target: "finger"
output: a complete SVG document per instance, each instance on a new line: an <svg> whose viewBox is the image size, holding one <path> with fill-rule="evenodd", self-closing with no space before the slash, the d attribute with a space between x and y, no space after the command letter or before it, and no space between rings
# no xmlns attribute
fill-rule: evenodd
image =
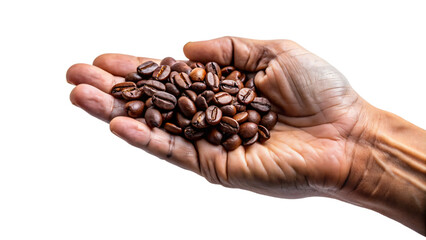
<svg viewBox="0 0 426 240"><path fill-rule="evenodd" d="M270 47L266 43L269 41L264 41L241 38L233 37L224 37L206 41L192 42L187 43L184 47L184 53L190 60L203 62L216 61L222 66L229 65L233 65L240 69L248 71L257 71L266 68L269 61L274 57L274 53Z"/></svg>
<svg viewBox="0 0 426 240"><path fill-rule="evenodd" d="M86 84L80 84L75 87L72 91L70 95L70 99L73 104L81 108L90 114L104 121L109 122L113 118L117 116L122 116L126 115L124 107L125 102L121 100L116 99L112 96L90 85Z"/></svg>
<svg viewBox="0 0 426 240"><path fill-rule="evenodd" d="M116 83L123 82L125 78L114 76L98 67L86 64L75 64L68 69L66 76L67 81L72 84L76 85L83 84L88 84L93 86L99 89L104 92L109 93L111 89Z"/></svg>
<svg viewBox="0 0 426 240"><path fill-rule="evenodd" d="M197 151L195 149L194 145L183 138L179 136L172 135L164 131L157 128L150 129L146 124L144 124L137 120L126 117L117 117L112 120L110 124L110 128L112 132L133 146L140 148L158 157L166 160L176 165L200 174Z"/></svg>
<svg viewBox="0 0 426 240"><path fill-rule="evenodd" d="M141 64L146 61L153 61L158 63L161 61L157 59L131 56L132 55L115 54L109 53L111 54L103 54L99 56L94 60L93 65L94 65L116 76L125 77L128 73L135 72L137 67Z"/></svg>
<svg viewBox="0 0 426 240"><path fill-rule="evenodd" d="M205 177L209 182L223 185L229 187L227 172L227 153L225 149L221 146L217 146L211 144L205 140L201 140L196 142L196 144L199 154L200 167L201 175Z"/></svg>

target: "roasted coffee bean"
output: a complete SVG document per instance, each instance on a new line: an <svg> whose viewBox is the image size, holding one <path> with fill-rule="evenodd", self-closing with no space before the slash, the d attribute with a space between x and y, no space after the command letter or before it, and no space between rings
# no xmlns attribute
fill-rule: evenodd
<svg viewBox="0 0 426 240"><path fill-rule="evenodd" d="M182 114L179 112L177 112L176 117L176 121L179 127L184 128L190 125L191 124L191 120L187 118Z"/></svg>
<svg viewBox="0 0 426 240"><path fill-rule="evenodd" d="M186 73L182 72L177 75L174 76L174 84L178 86L180 88L185 90L190 88L190 87L192 83L189 77Z"/></svg>
<svg viewBox="0 0 426 240"><path fill-rule="evenodd" d="M190 77L192 81L197 82L203 81L206 75L206 71L202 68L194 68L189 75L189 77Z"/></svg>
<svg viewBox="0 0 426 240"><path fill-rule="evenodd" d="M195 105L193 101L187 97L185 96L183 96L178 99L178 103L177 104L180 111L184 116L188 118L192 118L194 114L195 114L197 110Z"/></svg>
<svg viewBox="0 0 426 240"><path fill-rule="evenodd" d="M222 105L226 105L230 103L231 103L232 99L232 96L229 94L225 92L220 92L215 94L214 101L218 104L224 106Z"/></svg>
<svg viewBox="0 0 426 240"><path fill-rule="evenodd" d="M168 122L167 121L164 125L164 129L169 132L176 135L180 135L182 132L182 128L172 123Z"/></svg>
<svg viewBox="0 0 426 240"><path fill-rule="evenodd" d="M212 144L216 145L220 145L223 137L223 134L215 128L212 128L210 132L208 133L207 137L207 141L211 143Z"/></svg>
<svg viewBox="0 0 426 240"><path fill-rule="evenodd" d="M145 117L146 124L151 128L158 127L160 127L162 124L162 120L163 118L159 110L156 109L151 107L147 109L144 117Z"/></svg>
<svg viewBox="0 0 426 240"><path fill-rule="evenodd" d="M236 70L235 70L229 74L226 78L226 79L235 80L241 80L242 74L240 71Z"/></svg>
<svg viewBox="0 0 426 240"><path fill-rule="evenodd" d="M222 133L227 134L234 134L238 133L239 129L239 125L237 121L232 118L225 116L223 117L222 117L221 121L219 124L219 129Z"/></svg>
<svg viewBox="0 0 426 240"><path fill-rule="evenodd" d="M196 99L195 104L198 110L206 110L208 107L208 105L206 100L203 96L199 95Z"/></svg>
<svg viewBox="0 0 426 240"><path fill-rule="evenodd" d="M240 146L242 142L241 138L237 135L239 134L234 134L229 137L224 141L223 141L222 145L227 151L231 151L234 150Z"/></svg>
<svg viewBox="0 0 426 240"><path fill-rule="evenodd" d="M223 67L221 70L222 76L227 76L236 69L235 68L234 66L225 66L227 67Z"/></svg>
<svg viewBox="0 0 426 240"><path fill-rule="evenodd" d="M145 94L152 97L153 96L155 92L161 91L165 91L166 89L164 84L156 80L147 80L145 84L142 88Z"/></svg>
<svg viewBox="0 0 426 240"><path fill-rule="evenodd" d="M255 124L259 124L261 120L261 116L257 111L253 110L247 110L248 116L247 121L255 123Z"/></svg>
<svg viewBox="0 0 426 240"><path fill-rule="evenodd" d="M167 112L163 112L161 113L163 121L164 122L172 121L170 120L172 119L174 115L174 111L169 111Z"/></svg>
<svg viewBox="0 0 426 240"><path fill-rule="evenodd" d="M238 101L243 104L246 105L250 104L254 99L255 99L256 95L255 91L250 88L243 88L238 92L237 97Z"/></svg>
<svg viewBox="0 0 426 240"><path fill-rule="evenodd" d="M237 101L236 101L232 103L236 108L237 112L242 112L246 111L247 108L246 105L242 104Z"/></svg>
<svg viewBox="0 0 426 240"><path fill-rule="evenodd" d="M203 82L193 82L191 86L191 89L196 92L199 93L200 93L206 90L207 87L205 83Z"/></svg>
<svg viewBox="0 0 426 240"><path fill-rule="evenodd" d="M122 91L122 96L125 100L129 100L129 101L133 100L137 100L141 98L143 94L143 90L139 88L127 88Z"/></svg>
<svg viewBox="0 0 426 240"><path fill-rule="evenodd" d="M148 108L152 107L153 106L152 97L149 97L145 102L145 107Z"/></svg>
<svg viewBox="0 0 426 240"><path fill-rule="evenodd" d="M174 71L178 71L176 72L182 73L191 74L189 73L193 70L184 62L177 62L171 66L171 70Z"/></svg>
<svg viewBox="0 0 426 240"><path fill-rule="evenodd" d="M244 139L250 138L254 136L257 133L258 129L258 125L254 123L250 122L246 122L242 124L241 124L239 128L239 132L238 132L240 136Z"/></svg>
<svg viewBox="0 0 426 240"><path fill-rule="evenodd" d="M173 95L164 91L159 91L155 93L154 94L152 97L153 104L158 108L165 110L171 110L175 108L177 101L176 97Z"/></svg>
<svg viewBox="0 0 426 240"><path fill-rule="evenodd" d="M116 84L115 84L112 88L110 93L116 98L122 98L122 91L126 89L134 89L136 88L136 84L132 82L124 82Z"/></svg>
<svg viewBox="0 0 426 240"><path fill-rule="evenodd" d="M175 96L175 97L179 97L180 93L179 89L173 84L171 83L166 83L165 86L166 89L164 90L167 92Z"/></svg>
<svg viewBox="0 0 426 240"><path fill-rule="evenodd" d="M215 93L214 92L210 90L205 90L207 91L204 91L199 95L202 96L206 99L206 101L209 105L213 99L214 100Z"/></svg>
<svg viewBox="0 0 426 240"><path fill-rule="evenodd" d="M197 97L197 95L194 91L190 90L184 90L184 93L182 95L186 96L192 100L194 103Z"/></svg>
<svg viewBox="0 0 426 240"><path fill-rule="evenodd" d="M148 80L141 80L136 83L136 84L138 88L140 88L144 86Z"/></svg>
<svg viewBox="0 0 426 240"><path fill-rule="evenodd" d="M205 67L203 63L199 62L192 62L189 66L193 69L197 68L201 68L204 69Z"/></svg>
<svg viewBox="0 0 426 240"><path fill-rule="evenodd" d="M221 106L220 108L222 112L223 116L227 116L232 117L237 113L237 110L235 106L233 105L224 105L226 106Z"/></svg>
<svg viewBox="0 0 426 240"><path fill-rule="evenodd" d="M162 65L156 69L153 73L152 76L157 80L162 81L166 80L169 76L171 72L171 70L170 66L166 65Z"/></svg>
<svg viewBox="0 0 426 240"><path fill-rule="evenodd" d="M180 74L176 71L172 71L169 76L169 79L172 84L175 84L174 79L176 76L177 75L178 75Z"/></svg>
<svg viewBox="0 0 426 240"><path fill-rule="evenodd" d="M269 130L271 130L276 124L278 120L278 117L276 113L271 111L268 112L268 113L263 116L260 122L260 125L262 125L268 129Z"/></svg>
<svg viewBox="0 0 426 240"><path fill-rule="evenodd" d="M167 57L163 59L162 60L160 63L160 65L167 65L171 67L172 65L176 63L176 60L174 58L170 57Z"/></svg>
<svg viewBox="0 0 426 240"><path fill-rule="evenodd" d="M261 125L258 125L258 131L259 135L258 138L261 143L262 143L268 140L269 138L270 140L270 134L269 130L265 127Z"/></svg>
<svg viewBox="0 0 426 240"><path fill-rule="evenodd" d="M246 112L241 112L239 113L234 116L233 115L233 119L235 119L240 125L245 122L247 121L248 117L248 113Z"/></svg>
<svg viewBox="0 0 426 240"><path fill-rule="evenodd" d="M206 75L206 82L207 88L211 89L214 92L218 92L219 90L219 79L217 75L210 72L209 71Z"/></svg>
<svg viewBox="0 0 426 240"><path fill-rule="evenodd" d="M205 131L203 130L199 130L191 126L189 126L184 129L184 136L189 140L193 141L200 140L203 136L205 133Z"/></svg>
<svg viewBox="0 0 426 240"><path fill-rule="evenodd" d="M245 83L245 88L249 88L254 89L255 87L254 78L252 78L248 79Z"/></svg>
<svg viewBox="0 0 426 240"><path fill-rule="evenodd" d="M224 81L220 82L219 86L221 90L230 94L233 95L237 94L240 90L240 88L236 81L232 80L222 80Z"/></svg>
<svg viewBox="0 0 426 240"><path fill-rule="evenodd" d="M157 69L158 65L158 64L152 61L146 61L137 67L137 71L141 76L146 75L150 75Z"/></svg>
<svg viewBox="0 0 426 240"><path fill-rule="evenodd" d="M263 97L255 97L253 101L250 104L251 107L259 112L264 113L269 112L271 108L271 104L270 104L269 100Z"/></svg>
<svg viewBox="0 0 426 240"><path fill-rule="evenodd" d="M124 107L128 116L133 118L137 118L141 116L143 112L145 104L144 103L144 102L137 100L133 100L135 101L130 101L126 103Z"/></svg>
<svg viewBox="0 0 426 240"><path fill-rule="evenodd" d="M251 138L243 140L243 144L241 145L245 146L248 146L253 144L258 141L258 137L259 135L257 131L256 134Z"/></svg>
<svg viewBox="0 0 426 240"><path fill-rule="evenodd" d="M208 62L205 66L205 70L208 72L210 72L218 76L219 80L220 79L222 75L221 72L220 66L215 62Z"/></svg>
<svg viewBox="0 0 426 240"><path fill-rule="evenodd" d="M206 121L206 113L204 111L200 111L196 113L195 113L191 121L192 126L193 126L198 129L203 129L208 127L208 125Z"/></svg>
<svg viewBox="0 0 426 240"><path fill-rule="evenodd" d="M240 89L244 88L244 83L240 80L235 80L239 88Z"/></svg>
<svg viewBox="0 0 426 240"><path fill-rule="evenodd" d="M211 125L215 125L219 124L222 118L222 112L219 108L219 107L212 105L207 108L205 112L206 118L206 122Z"/></svg>
<svg viewBox="0 0 426 240"><path fill-rule="evenodd" d="M134 72L127 74L125 77L125 81L128 82L133 82L138 83L136 82L140 81L144 79L136 72Z"/></svg>

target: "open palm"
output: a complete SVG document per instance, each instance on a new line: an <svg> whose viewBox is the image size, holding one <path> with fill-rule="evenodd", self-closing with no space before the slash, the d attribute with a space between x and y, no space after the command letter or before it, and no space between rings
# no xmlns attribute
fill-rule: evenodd
<svg viewBox="0 0 426 240"><path fill-rule="evenodd" d="M143 119L132 119L124 116L123 102L107 94L115 83L124 81L123 76L132 71L142 62L154 59L140 58L126 55L106 54L99 57L94 61L94 66L85 64L77 64L68 69L67 80L71 83L77 85L71 94L71 101L91 114L105 121L110 121L110 127L113 132L131 144L170 162L204 176L208 181L230 187L237 187L268 195L282 197L302 197L316 195L323 195L327 192L338 191L343 185L351 167L352 161L349 153L351 132L358 120L363 102L349 85L343 75L325 61L309 52L293 42L286 40L263 41L227 37L208 41L189 43L184 47L185 54L191 60L204 62L215 61L222 65L234 65L240 69L250 71L259 71L255 78L256 87L272 102L273 108L279 115L279 121L271 132L271 139L263 144L257 143L247 147L241 146L229 153L221 146L215 146L202 139L193 143L181 137L171 135L159 129L151 129L146 126Z"/></svg>

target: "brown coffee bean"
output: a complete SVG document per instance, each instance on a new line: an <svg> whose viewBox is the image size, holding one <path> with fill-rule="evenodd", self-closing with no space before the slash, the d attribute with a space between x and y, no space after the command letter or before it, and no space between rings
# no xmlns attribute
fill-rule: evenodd
<svg viewBox="0 0 426 240"><path fill-rule="evenodd" d="M246 122L242 124L241 123L238 134L244 139L250 138L254 136L257 133L258 129L258 125L254 123L250 122Z"/></svg>
<svg viewBox="0 0 426 240"><path fill-rule="evenodd" d="M124 107L128 116L133 118L137 118L141 116L143 112L145 104L144 103L144 102L137 100L133 100L135 101L130 101L126 103Z"/></svg>
<svg viewBox="0 0 426 240"><path fill-rule="evenodd" d="M184 128L190 125L191 124L191 120L187 118L182 114L179 112L177 112L176 117L176 121L179 127Z"/></svg>
<svg viewBox="0 0 426 240"><path fill-rule="evenodd" d="M216 106L213 105L208 107L205 113L206 115L206 122L211 125L215 125L219 124L222 118L222 111Z"/></svg>
<svg viewBox="0 0 426 240"><path fill-rule="evenodd" d="M175 80L176 75L178 75L180 74L176 71L172 71L169 76L169 79L171 83L175 85L174 78Z"/></svg>
<svg viewBox="0 0 426 240"><path fill-rule="evenodd" d="M204 111L200 111L196 113L195 113L191 121L192 126L198 129L203 129L208 127L208 125L206 121L206 113Z"/></svg>
<svg viewBox="0 0 426 240"><path fill-rule="evenodd" d="M206 82L207 88L211 89L214 92L218 92L219 90L219 79L217 75L210 72L209 71L206 75Z"/></svg>
<svg viewBox="0 0 426 240"><path fill-rule="evenodd" d="M240 90L240 88L237 82L233 80L222 80L224 81L220 82L219 86L221 90L230 94L233 95L237 94Z"/></svg>
<svg viewBox="0 0 426 240"><path fill-rule="evenodd" d="M214 99L214 97L215 93L214 92L210 90L205 90L207 91L204 91L199 95L202 96L206 99L206 101L209 105Z"/></svg>
<svg viewBox="0 0 426 240"><path fill-rule="evenodd" d="M245 83L245 88L249 88L254 89L255 87L254 78L252 78L248 79Z"/></svg>
<svg viewBox="0 0 426 240"><path fill-rule="evenodd" d="M164 122L172 121L170 120L172 119L174 115L174 111L169 111L167 112L163 112L161 113L163 121Z"/></svg>
<svg viewBox="0 0 426 240"><path fill-rule="evenodd" d="M233 119L235 119L240 125L245 122L247 121L248 117L248 113L246 112L241 112L239 113L234 116L233 115Z"/></svg>
<svg viewBox="0 0 426 240"><path fill-rule="evenodd" d="M205 66L205 68L206 72L210 72L218 76L219 80L220 79L222 75L221 72L220 66L215 62L208 62Z"/></svg>
<svg viewBox="0 0 426 240"><path fill-rule="evenodd" d="M144 118L145 116L146 123L150 128L159 127L162 125L162 120L163 118L159 110L152 108L152 107L147 109Z"/></svg>
<svg viewBox="0 0 426 240"><path fill-rule="evenodd" d="M189 98L190 98L194 103L197 97L197 95L194 91L190 90L184 90L184 93L181 95L186 96Z"/></svg>
<svg viewBox="0 0 426 240"><path fill-rule="evenodd" d="M240 71L236 70L235 70L229 74L226 78L226 79L235 80L241 80L242 74Z"/></svg>
<svg viewBox="0 0 426 240"><path fill-rule="evenodd" d="M198 93L200 93L206 90L207 87L205 83L203 82L194 82L193 84L192 82L191 89L194 91Z"/></svg>
<svg viewBox="0 0 426 240"><path fill-rule="evenodd" d="M199 62L193 62L188 65L193 69L198 68L200 68L204 69L205 67L203 63Z"/></svg>
<svg viewBox="0 0 426 240"><path fill-rule="evenodd" d="M162 65L156 69L153 73L152 76L157 80L162 81L166 80L169 76L171 72L171 70L170 66L166 65Z"/></svg>
<svg viewBox="0 0 426 240"><path fill-rule="evenodd" d="M223 116L219 125L219 129L222 133L227 134L234 134L238 133L239 129L239 125L237 121L232 118L225 116L224 117Z"/></svg>
<svg viewBox="0 0 426 240"><path fill-rule="evenodd" d="M155 80L147 80L145 84L142 88L144 93L145 94L152 97L153 96L155 92L160 91L165 91L166 89L164 84L159 81Z"/></svg>
<svg viewBox="0 0 426 240"><path fill-rule="evenodd" d="M164 91L159 91L155 93L154 94L152 97L153 104L157 107L164 110L171 110L175 108L177 101L176 97L173 95Z"/></svg>
<svg viewBox="0 0 426 240"><path fill-rule="evenodd" d="M178 71L176 72L182 73L191 74L189 73L193 70L184 62L177 62L171 66L171 70L174 71Z"/></svg>
<svg viewBox="0 0 426 240"><path fill-rule="evenodd" d="M137 100L141 98L143 94L143 90L139 88L127 88L122 91L122 97L126 100Z"/></svg>
<svg viewBox="0 0 426 240"><path fill-rule="evenodd" d="M206 100L203 96L199 95L196 99L195 104L198 110L206 110L208 107L208 105Z"/></svg>
<svg viewBox="0 0 426 240"><path fill-rule="evenodd" d="M227 151L231 151L234 150L240 146L242 142L241 138L237 135L239 134L235 134L228 137L224 142L223 140L222 145Z"/></svg>
<svg viewBox="0 0 426 240"><path fill-rule="evenodd" d="M268 129L269 130L271 130L276 124L278 120L278 117L276 113L272 111L269 111L268 113L263 116L260 122L260 125L262 125Z"/></svg>
<svg viewBox="0 0 426 240"><path fill-rule="evenodd" d="M212 128L210 132L208 133L207 137L207 141L211 143L212 144L216 145L220 145L223 137L223 135L220 131L215 128Z"/></svg>
<svg viewBox="0 0 426 240"><path fill-rule="evenodd" d="M259 135L257 131L256 134L251 138L249 138L244 140L242 145L244 146L248 146L254 144L258 139L258 137Z"/></svg>
<svg viewBox="0 0 426 240"><path fill-rule="evenodd" d="M140 88L144 86L148 80L141 80L136 83L136 84L138 88Z"/></svg>
<svg viewBox="0 0 426 240"><path fill-rule="evenodd" d="M187 97L185 96L183 96L178 99L178 103L177 104L180 111L184 116L188 118L192 118L194 114L195 114L197 110L195 105L193 101Z"/></svg>
<svg viewBox="0 0 426 240"><path fill-rule="evenodd" d="M261 142L262 143L268 140L269 138L270 140L270 134L269 130L265 127L261 125L258 125L258 129L259 137L258 136L259 142Z"/></svg>
<svg viewBox="0 0 426 240"><path fill-rule="evenodd" d="M242 104L237 101L236 101L232 103L236 108L237 112L242 112L246 111L246 105Z"/></svg>
<svg viewBox="0 0 426 240"><path fill-rule="evenodd" d="M127 74L125 77L125 81L128 82L133 82L138 83L136 82L140 81L144 79L136 72L134 72Z"/></svg>
<svg viewBox="0 0 426 240"><path fill-rule="evenodd" d="M124 82L116 84L112 87L112 88L110 92L113 97L121 99L122 97L122 91L126 89L134 89L136 88L136 84L132 82Z"/></svg>
<svg viewBox="0 0 426 240"><path fill-rule="evenodd" d="M263 113L267 113L271 109L271 105L268 99L267 99L263 97L255 97L253 101L250 104L251 107L259 112Z"/></svg>
<svg viewBox="0 0 426 240"><path fill-rule="evenodd" d="M160 65L167 65L171 67L172 65L176 63L176 60L174 58L170 57L167 57L163 59L162 60L160 63Z"/></svg>
<svg viewBox="0 0 426 240"><path fill-rule="evenodd" d="M237 110L235 106L233 105L224 105L226 106L221 106L220 108L222 112L223 116L227 116L232 117L237 113Z"/></svg>
<svg viewBox="0 0 426 240"><path fill-rule="evenodd" d="M158 65L158 64L152 61L146 61L137 67L137 71L141 76L146 75L150 75L157 69Z"/></svg>
<svg viewBox="0 0 426 240"><path fill-rule="evenodd" d="M189 75L189 77L190 77L192 81L197 82L203 81L206 75L206 71L202 68L194 68Z"/></svg>
<svg viewBox="0 0 426 240"><path fill-rule="evenodd" d="M174 76L174 84L178 86L180 88L185 90L190 88L190 87L192 83L189 77L186 73L182 72L177 75Z"/></svg>
<svg viewBox="0 0 426 240"><path fill-rule="evenodd" d="M176 135L180 135L182 132L182 128L172 123L168 122L166 124L165 122L164 129L167 131L171 133Z"/></svg>
<svg viewBox="0 0 426 240"><path fill-rule="evenodd" d="M152 97L149 97L145 102L145 107L148 108L152 107L153 106Z"/></svg>
<svg viewBox="0 0 426 240"><path fill-rule="evenodd" d="M222 76L227 76L236 69L235 68L234 66L225 66L227 67L223 67L221 70Z"/></svg>
<svg viewBox="0 0 426 240"><path fill-rule="evenodd" d="M257 111L253 110L247 110L248 116L247 121L255 123L255 124L259 124L261 120L261 116Z"/></svg>
<svg viewBox="0 0 426 240"><path fill-rule="evenodd" d="M222 105L226 105L230 103L231 103L232 99L232 96L229 94L225 92L218 92L220 93L216 93L214 97L214 101L218 104L224 106Z"/></svg>
<svg viewBox="0 0 426 240"><path fill-rule="evenodd" d="M175 96L175 97L179 97L180 93L179 89L173 84L171 83L166 83L165 86L166 89L164 90L167 92Z"/></svg>
<svg viewBox="0 0 426 240"><path fill-rule="evenodd" d="M199 130L191 126L189 126L184 129L184 136L189 140L193 141L200 140L203 136L205 133L205 131L203 130Z"/></svg>
<svg viewBox="0 0 426 240"><path fill-rule="evenodd" d="M237 97L238 101L243 104L246 105L250 104L255 98L257 96L255 92L255 91L251 90L253 89L247 88L243 88L238 92Z"/></svg>

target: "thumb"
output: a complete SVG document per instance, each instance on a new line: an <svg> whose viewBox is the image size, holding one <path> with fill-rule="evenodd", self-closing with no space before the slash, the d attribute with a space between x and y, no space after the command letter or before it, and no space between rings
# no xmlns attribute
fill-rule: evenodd
<svg viewBox="0 0 426 240"><path fill-rule="evenodd" d="M185 45L183 49L184 53L188 59L205 63L210 61L214 61L223 66L232 65L242 70L249 71L257 71L265 69L269 61L273 58L275 54L268 45L268 41L255 40L235 37L222 37L216 39L204 41L190 42Z"/></svg>

